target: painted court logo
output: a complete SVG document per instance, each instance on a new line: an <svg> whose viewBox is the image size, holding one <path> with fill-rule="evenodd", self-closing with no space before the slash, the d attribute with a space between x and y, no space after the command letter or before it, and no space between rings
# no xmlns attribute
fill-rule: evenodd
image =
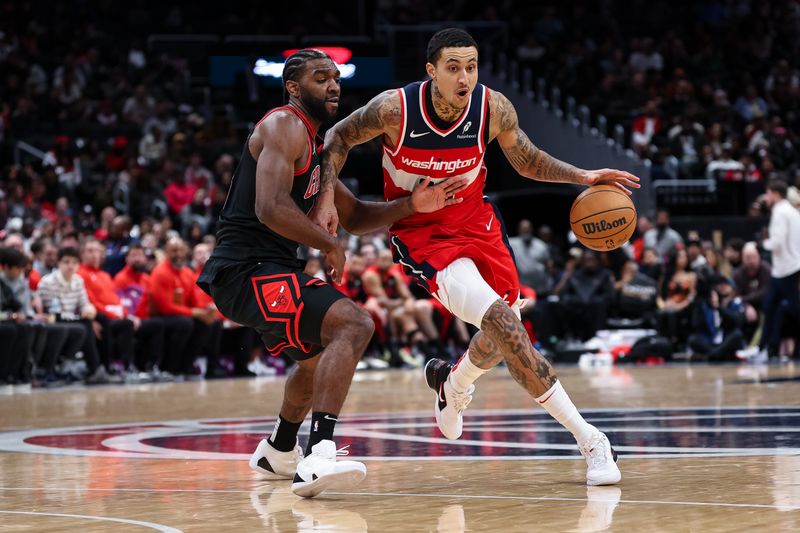
<svg viewBox="0 0 800 533"><path fill-rule="evenodd" d="M431 412L405 412L357 414L342 417L337 426L337 446L348 445L353 459L387 461L410 460L527 460L580 459L573 437L541 409L471 410L465 413L464 432L460 440L450 441L440 435ZM583 412L587 420L606 433L623 458L686 458L800 454L800 406L762 407L589 409ZM0 433L0 451L82 456L98 456L153 459L246 460L264 436L273 432L275 418L180 420L145 423L38 429ZM308 424L304 424L299 435L304 441L308 433Z"/></svg>

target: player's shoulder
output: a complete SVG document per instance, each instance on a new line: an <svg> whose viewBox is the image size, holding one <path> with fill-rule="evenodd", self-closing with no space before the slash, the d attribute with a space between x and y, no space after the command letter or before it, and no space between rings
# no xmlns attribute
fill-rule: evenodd
<svg viewBox="0 0 800 533"><path fill-rule="evenodd" d="M254 134L260 134L278 131L288 135L299 134L305 135L307 132L305 124L297 114L284 106L270 111L260 120L254 129Z"/></svg>

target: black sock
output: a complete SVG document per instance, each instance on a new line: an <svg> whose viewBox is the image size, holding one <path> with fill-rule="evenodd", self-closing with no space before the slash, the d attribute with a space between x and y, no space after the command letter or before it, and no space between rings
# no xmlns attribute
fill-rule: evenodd
<svg viewBox="0 0 800 533"><path fill-rule="evenodd" d="M297 433L303 421L297 423L291 422L280 416L271 435L268 440L273 447L279 451L286 452L293 450L296 444Z"/></svg>
<svg viewBox="0 0 800 533"><path fill-rule="evenodd" d="M312 419L310 436L306 450L306 456L310 455L314 445L323 440L333 440L333 434L338 415L322 412L312 412Z"/></svg>

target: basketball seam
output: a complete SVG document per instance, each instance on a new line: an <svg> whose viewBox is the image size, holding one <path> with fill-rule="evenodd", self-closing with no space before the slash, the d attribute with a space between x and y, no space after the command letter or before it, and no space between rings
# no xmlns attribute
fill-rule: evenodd
<svg viewBox="0 0 800 533"><path fill-rule="evenodd" d="M635 213L635 209L625 206L627 207L619 207L610 209L603 211L597 212L587 216L575 221L570 220L570 224L577 224L589 218L611 212L626 209L631 210ZM625 227L631 224L633 222L629 222Z"/></svg>
<svg viewBox="0 0 800 533"><path fill-rule="evenodd" d="M632 202L628 196L621 191L610 188L604 189L595 190L589 189L583 192L579 196L575 201L570 211L570 220L572 217L572 213L578 203L582 202L585 199L592 195L597 194L603 192L609 192L621 195L627 199ZM579 197L584 194L586 196ZM635 205L634 208L635 211Z"/></svg>

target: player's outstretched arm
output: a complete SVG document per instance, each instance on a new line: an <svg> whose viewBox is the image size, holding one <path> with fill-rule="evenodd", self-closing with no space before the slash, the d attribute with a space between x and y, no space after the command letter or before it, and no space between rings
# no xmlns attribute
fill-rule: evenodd
<svg viewBox="0 0 800 533"><path fill-rule="evenodd" d="M492 90L489 97L491 114L490 139L496 138L511 165L523 176L540 181L571 183L585 185L611 184L618 187L628 194L632 193L627 187L639 188L639 178L627 172L613 169L585 170L556 159L534 145L519 125L517 114L513 104L501 93Z"/></svg>
<svg viewBox="0 0 800 533"><path fill-rule="evenodd" d="M397 90L388 90L376 96L369 102L336 124L326 133L325 148L321 156L321 182L320 193L311 216L312 220L334 235L338 222L338 215L334 205L334 191L337 177L346 160L349 150L354 146L368 141L383 134L390 134L394 131L399 131L402 115L400 97Z"/></svg>
<svg viewBox="0 0 800 533"><path fill-rule="evenodd" d="M332 236L310 220L291 198L295 164L305 153L308 145L305 128L294 116L276 112L261 123L251 137L249 148L257 162L256 181L255 214L261 222L277 233L290 240L304 244L326 252L336 247L336 241Z"/></svg>
<svg viewBox="0 0 800 533"><path fill-rule="evenodd" d="M417 185L411 195L388 202L375 202L363 201L355 197L352 193L340 180L336 179L335 190L335 204L341 224L351 234L362 235L389 225L412 214L432 212L447 206L454 205L462 202L464 198L456 198L455 194L467 187L468 183L466 177L450 178L435 185L431 185L431 180L427 178Z"/></svg>

